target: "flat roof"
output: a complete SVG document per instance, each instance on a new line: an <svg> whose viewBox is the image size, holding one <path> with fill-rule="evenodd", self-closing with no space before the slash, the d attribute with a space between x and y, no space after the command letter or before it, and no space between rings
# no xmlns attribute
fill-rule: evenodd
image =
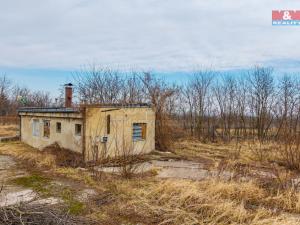
<svg viewBox="0 0 300 225"><path fill-rule="evenodd" d="M80 105L83 107L92 108L94 107L99 108L151 108L151 104L145 103L103 103L99 104L84 104Z"/></svg>
<svg viewBox="0 0 300 225"><path fill-rule="evenodd" d="M80 113L80 112L79 108L71 108L53 107L21 107L23 108L19 108L18 111L20 113L24 112L35 113Z"/></svg>
<svg viewBox="0 0 300 225"><path fill-rule="evenodd" d="M83 104L79 107L70 108L60 107L22 107L18 109L18 113L66 113L80 113L80 107L85 108L83 107L90 108L151 108L151 104L145 103L122 104L122 103L111 104L107 103L109 104Z"/></svg>

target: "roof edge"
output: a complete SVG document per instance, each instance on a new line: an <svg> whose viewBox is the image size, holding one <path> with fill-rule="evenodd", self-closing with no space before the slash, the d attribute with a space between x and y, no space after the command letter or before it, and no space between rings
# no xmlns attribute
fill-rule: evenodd
<svg viewBox="0 0 300 225"><path fill-rule="evenodd" d="M127 104L119 103L102 103L100 104L83 104L79 105L82 107L89 108L97 107L95 108L104 108L108 107L113 108L151 108L152 106L151 104L145 103L131 103L133 104L125 103Z"/></svg>
<svg viewBox="0 0 300 225"><path fill-rule="evenodd" d="M64 108L66 107L22 107L17 110L18 113L26 112L33 113L80 113L82 108L152 108L152 105L147 103L138 103L128 104L116 103L112 104L108 103L105 103L101 104L81 104L80 107Z"/></svg>
<svg viewBox="0 0 300 225"><path fill-rule="evenodd" d="M26 112L33 113L81 113L80 108L72 108L54 107L22 107L17 110L18 113Z"/></svg>

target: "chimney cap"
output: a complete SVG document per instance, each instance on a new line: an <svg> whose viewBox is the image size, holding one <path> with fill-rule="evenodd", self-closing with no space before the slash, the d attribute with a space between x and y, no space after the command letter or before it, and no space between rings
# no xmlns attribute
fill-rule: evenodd
<svg viewBox="0 0 300 225"><path fill-rule="evenodd" d="M72 87L74 85L72 83L68 83L63 86L67 87Z"/></svg>

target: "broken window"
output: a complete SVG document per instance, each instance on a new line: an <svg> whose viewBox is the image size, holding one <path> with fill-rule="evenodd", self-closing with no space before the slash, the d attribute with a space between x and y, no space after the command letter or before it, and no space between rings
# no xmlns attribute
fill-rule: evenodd
<svg viewBox="0 0 300 225"><path fill-rule="evenodd" d="M44 132L44 135L43 136L47 138L51 137L50 136L50 121L48 120L44 120L44 130L43 128Z"/></svg>
<svg viewBox="0 0 300 225"><path fill-rule="evenodd" d="M145 123L134 123L133 126L133 135L132 137L134 141L145 140L146 138L146 132L147 124Z"/></svg>
<svg viewBox="0 0 300 225"><path fill-rule="evenodd" d="M61 133L61 122L57 122L56 125L56 131L57 133Z"/></svg>
<svg viewBox="0 0 300 225"><path fill-rule="evenodd" d="M75 124L75 133L76 135L81 136L81 126L82 128L81 124Z"/></svg>
<svg viewBox="0 0 300 225"><path fill-rule="evenodd" d="M32 132L33 136L39 136L39 120L37 119L33 119L33 127L32 125L33 131Z"/></svg>
<svg viewBox="0 0 300 225"><path fill-rule="evenodd" d="M109 115L107 115L107 122L106 120L107 124L107 134L110 134L110 126L111 116Z"/></svg>

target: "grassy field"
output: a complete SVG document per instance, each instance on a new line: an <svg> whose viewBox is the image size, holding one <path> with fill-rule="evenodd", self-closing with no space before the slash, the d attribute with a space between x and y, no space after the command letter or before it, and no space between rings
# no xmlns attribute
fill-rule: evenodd
<svg viewBox="0 0 300 225"><path fill-rule="evenodd" d="M14 180L17 184L32 187L38 192L46 193L52 195L62 197L75 213L85 217L94 219L100 224L176 224L253 224L300 224L300 193L297 188L291 184L289 172L283 169L278 172L278 177L270 179L252 179L248 180L238 179L225 180L214 178L198 181L178 179L158 179L152 174L147 174L135 176L131 179L125 179L120 176L107 174L97 174L89 170L65 166L61 166L56 163L56 157L52 154L39 151L19 142L0 143L0 154L11 155L26 166L31 175L25 178ZM234 144L205 144L192 140L182 140L174 144L174 152L182 158L192 159L206 163L207 167L212 167L225 160L246 164L254 164L259 168L263 165L268 166L268 160L258 161L250 149L246 150L247 143L240 148ZM76 187L84 186L96 190L97 195L87 202L79 202L73 198L72 194L76 193ZM63 180L73 183L72 190L66 193L61 191L52 191L44 188L50 180Z"/></svg>
<svg viewBox="0 0 300 225"><path fill-rule="evenodd" d="M174 143L173 150L176 155L186 159L201 162L209 166L219 164L225 161L230 162L253 165L270 166L273 162L277 162L278 164L282 164L279 154L278 147L278 143L267 142L262 144L254 141L234 142L234 141L226 143L201 143L200 141L193 139L183 139Z"/></svg>

